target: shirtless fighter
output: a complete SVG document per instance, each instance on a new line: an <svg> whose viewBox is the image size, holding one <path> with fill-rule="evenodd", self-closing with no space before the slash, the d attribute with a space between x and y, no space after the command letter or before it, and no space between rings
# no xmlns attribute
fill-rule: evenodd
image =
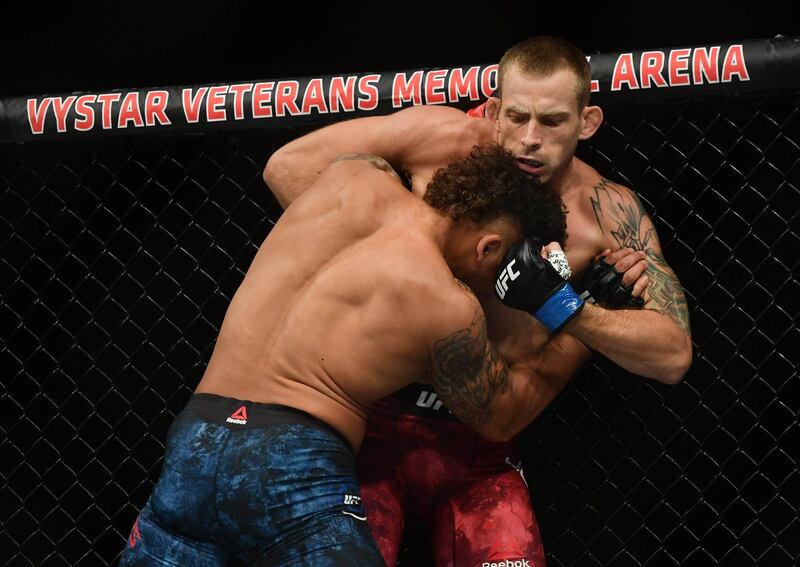
<svg viewBox="0 0 800 567"><path fill-rule="evenodd" d="M523 414L537 387L530 368L507 366L487 339L485 317L474 292L491 293L499 263L512 244L531 233L563 242L566 222L559 200L551 192L531 190L532 179L517 167L511 153L492 143L433 175L424 200L410 194L384 160L371 156L345 156L333 162L281 217L260 248L226 314L208 367L192 398L170 427L162 472L154 490L133 528L120 565L221 566L236 558L251 566L369 566L385 564L366 524L355 474L353 454L362 443L369 405L416 379L427 381L459 418L487 437L501 439L510 435L509 422Z"/></svg>
<svg viewBox="0 0 800 567"><path fill-rule="evenodd" d="M670 384L679 382L692 359L688 311L681 285L664 259L654 225L632 190L610 181L573 155L579 140L591 138L603 120L601 108L589 105L590 69L579 48L559 38L535 37L511 47L500 61L498 81L500 92L470 117L448 107L415 107L387 116L351 120L326 127L288 144L271 157L264 178L285 206L313 182L327 163L342 151L379 154L408 175L414 192L422 195L432 172L448 161L466 154L472 145L495 140L514 152L519 168L538 178L561 197L567 209L568 237L565 250L576 282L590 274L600 306L635 307L635 298L644 295L644 309L608 310L590 304L566 331L550 336L546 328L503 310L494 302L484 302L490 333L506 360L523 361L538 372L539 393L533 413L540 412L554 399L589 355L580 340L632 372ZM457 421L430 387L418 383L376 404L370 416L365 442L358 458L359 475L369 522L388 565L395 565L402 534L405 508L413 509L429 525L437 566L467 567L527 560L531 565L544 566L543 547L514 443L491 443ZM603 255L604 264L593 261Z"/></svg>

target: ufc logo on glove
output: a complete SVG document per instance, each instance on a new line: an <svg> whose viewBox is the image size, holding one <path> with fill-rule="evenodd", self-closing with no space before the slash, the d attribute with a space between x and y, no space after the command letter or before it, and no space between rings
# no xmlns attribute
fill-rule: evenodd
<svg viewBox="0 0 800 567"><path fill-rule="evenodd" d="M512 246L505 255L502 267L498 269L495 290L498 297L508 307L529 312L552 333L556 333L582 310L584 303L567 282L548 260L541 257L542 242L535 238L529 238ZM566 258L562 258L558 263L566 263Z"/></svg>
<svg viewBox="0 0 800 567"><path fill-rule="evenodd" d="M496 291L498 296L502 301L508 289L508 280L514 281L521 273L512 269L517 260L513 259L504 269L502 269L496 283Z"/></svg>

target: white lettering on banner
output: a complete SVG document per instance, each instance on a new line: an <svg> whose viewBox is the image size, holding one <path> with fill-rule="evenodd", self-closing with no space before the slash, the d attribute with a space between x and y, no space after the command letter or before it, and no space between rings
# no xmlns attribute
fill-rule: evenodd
<svg viewBox="0 0 800 567"><path fill-rule="evenodd" d="M367 94L366 99L359 98L357 105L360 110L368 111L377 108L379 101L379 91L375 83L379 82L382 76L378 74L374 74L361 77L358 81L358 89L361 94Z"/></svg>
<svg viewBox="0 0 800 567"><path fill-rule="evenodd" d="M234 120L242 120L245 118L244 111L244 94L252 90L254 85L251 83L245 83L243 84L237 84L229 86L229 92L234 93Z"/></svg>
<svg viewBox="0 0 800 567"><path fill-rule="evenodd" d="M296 103L297 96L299 88L299 81L287 80L285 81L280 81L276 84L275 91L275 115L280 117L286 115L288 110L288 115L300 115L300 110Z"/></svg>
<svg viewBox="0 0 800 567"><path fill-rule="evenodd" d="M497 65L489 65L479 74L480 66L473 66L465 71L461 68L445 69L436 69L428 71L414 71L410 76L404 72L396 73L392 81L391 95L392 107L397 108L402 108L406 102L414 105L429 104L457 103L462 99L479 100L481 94L485 97L491 96L496 88L496 81Z"/></svg>
<svg viewBox="0 0 800 567"><path fill-rule="evenodd" d="M416 105L421 105L421 98L423 71L417 71L412 74L410 79L407 78L406 73L397 73L394 78L392 89L392 104L394 108L402 107L404 102L410 102Z"/></svg>
<svg viewBox="0 0 800 567"><path fill-rule="evenodd" d="M428 74L426 82L425 94L426 104L442 104L447 102L444 90L446 77L448 72L446 69L432 70Z"/></svg>
<svg viewBox="0 0 800 567"><path fill-rule="evenodd" d="M73 95L63 99L60 97L53 98L53 108L56 119L57 129L58 132L66 132L66 116L69 109L77 97Z"/></svg>
<svg viewBox="0 0 800 567"><path fill-rule="evenodd" d="M355 90L356 76L343 77L339 76L335 76L331 78L329 90L330 110L335 113L340 111L340 107L342 112L353 112L355 109Z"/></svg>
<svg viewBox="0 0 800 567"><path fill-rule="evenodd" d="M209 88L206 100L206 118L208 122L218 122L225 121L227 117L225 106L226 101L225 96L228 91L229 87L226 85L222 86L213 86Z"/></svg>
<svg viewBox="0 0 800 567"><path fill-rule="evenodd" d="M188 123L195 123L199 122L200 108L208 88L209 87L200 87L196 93L192 94L192 89L188 88L182 90L182 98L184 114Z"/></svg>
<svg viewBox="0 0 800 567"><path fill-rule="evenodd" d="M42 100L37 107L37 99L27 99L27 112L28 120L31 131L34 135L42 134L44 129L44 123L48 107L52 104L52 97L47 97Z"/></svg>
<svg viewBox="0 0 800 567"><path fill-rule="evenodd" d="M75 104L75 111L79 118L75 121L74 126L77 131L86 131L90 130L94 127L95 121L94 109L89 104L96 102L96 95L83 95L78 98Z"/></svg>
<svg viewBox="0 0 800 567"><path fill-rule="evenodd" d="M102 129L111 129L112 127L111 113L113 104L121 99L120 93L107 93L98 95L97 100L102 104Z"/></svg>
<svg viewBox="0 0 800 567"><path fill-rule="evenodd" d="M143 127L144 123L139 106L139 93L135 91L127 93L120 104L120 108L118 116L117 126L119 129L126 128L129 122L133 122L134 127Z"/></svg>
<svg viewBox="0 0 800 567"><path fill-rule="evenodd" d="M465 75L461 68L457 68L453 69L448 86L449 102L453 103L457 102L462 98L468 98L473 101L479 99L478 90L478 76L479 66L474 66L469 68Z"/></svg>
<svg viewBox="0 0 800 567"><path fill-rule="evenodd" d="M611 80L611 91L619 91L624 87L630 90L681 86L723 82L732 82L736 77L740 81L750 81L743 45L735 44L728 47L723 55L721 46L675 49L666 51L660 50L642 52L638 72L635 66L632 53L621 53L615 62Z"/></svg>
<svg viewBox="0 0 800 567"><path fill-rule="evenodd" d="M264 82L260 83L257 83L254 87L252 98L252 106L253 118L270 118L273 114L272 109L270 105L272 101L272 91L274 84L273 82Z"/></svg>
<svg viewBox="0 0 800 567"><path fill-rule="evenodd" d="M265 119L278 117L376 110L382 102L381 97L388 95L394 108L410 105L453 103L490 97L496 89L498 65L394 73L388 93L379 89L383 75L377 74L309 78L303 82L291 79L253 83L191 87L171 91L154 89L123 92L30 98L26 100L27 119L31 134L43 134L46 128L55 128L56 132L102 130L170 126L172 122L167 114L171 93L178 95L186 124ZM619 54L616 58L610 80L612 91L646 89L751 81L743 44L734 44L727 47L717 46L643 51L636 62L632 52ZM504 295L509 279L513 279L510 272L497 282L498 295ZM591 92L599 91L598 80L592 79Z"/></svg>
<svg viewBox="0 0 800 567"><path fill-rule="evenodd" d="M322 79L316 78L309 81L303 96L302 107L302 114L310 114L312 108L315 108L319 114L327 114L328 110L323 92L323 88Z"/></svg>
<svg viewBox="0 0 800 567"><path fill-rule="evenodd" d="M156 119L162 125L168 125L172 124L166 114L166 108L169 97L168 91L155 90L146 92L145 105L145 122L147 126L155 126Z"/></svg>

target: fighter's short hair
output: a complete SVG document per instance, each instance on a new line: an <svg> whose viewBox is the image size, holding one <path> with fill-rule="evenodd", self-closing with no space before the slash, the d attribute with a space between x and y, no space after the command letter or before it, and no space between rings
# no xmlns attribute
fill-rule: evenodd
<svg viewBox="0 0 800 567"><path fill-rule="evenodd" d="M591 91L591 73L589 64L581 50L569 41L561 38L550 36L535 36L517 43L506 51L499 62L498 73L498 87L502 95L503 79L510 69L515 69L533 76L544 77L549 76L560 70L569 70L576 76L578 88L577 95L578 105L581 110L588 104Z"/></svg>

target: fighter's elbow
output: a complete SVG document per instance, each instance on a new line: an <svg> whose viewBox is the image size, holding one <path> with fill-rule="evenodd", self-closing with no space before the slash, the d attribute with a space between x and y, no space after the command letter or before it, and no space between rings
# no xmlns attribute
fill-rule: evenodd
<svg viewBox="0 0 800 567"><path fill-rule="evenodd" d="M285 173L286 169L286 158L283 151L279 149L270 156L264 168L262 176L265 183L271 188L279 185L280 180Z"/></svg>
<svg viewBox="0 0 800 567"><path fill-rule="evenodd" d="M272 162L272 155L268 160L262 172L262 178L265 184L270 188L273 175L274 164Z"/></svg>
<svg viewBox="0 0 800 567"><path fill-rule="evenodd" d="M504 443L509 441L515 437L516 433L511 428L495 427L490 427L477 429L477 433L486 440L493 443Z"/></svg>
<svg viewBox="0 0 800 567"><path fill-rule="evenodd" d="M485 439L494 443L503 443L511 440L518 435L527 423L514 418L517 414L513 413L505 415L496 415L490 421L475 428L478 434Z"/></svg>
<svg viewBox="0 0 800 567"><path fill-rule="evenodd" d="M690 337L684 334L681 339L674 346L674 352L669 355L670 364L665 367L659 379L663 383L671 385L675 385L681 382L691 366L692 360L692 346Z"/></svg>
<svg viewBox="0 0 800 567"><path fill-rule="evenodd" d="M275 196L284 209L291 202L286 188L289 184L289 179L291 168L289 164L290 158L286 156L282 150L278 150L271 155L266 164L262 173L262 177L265 183Z"/></svg>

